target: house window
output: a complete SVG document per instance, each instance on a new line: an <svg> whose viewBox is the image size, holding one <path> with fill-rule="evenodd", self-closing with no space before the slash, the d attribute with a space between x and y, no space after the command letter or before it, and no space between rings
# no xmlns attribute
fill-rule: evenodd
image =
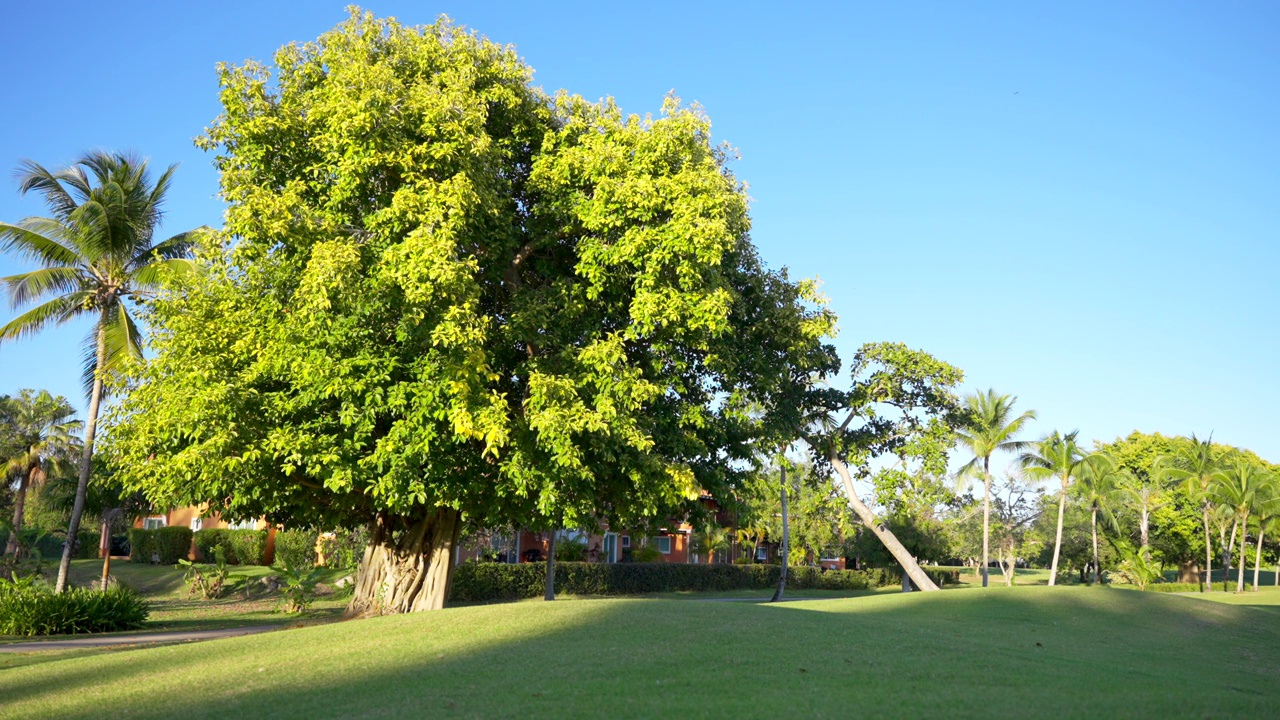
<svg viewBox="0 0 1280 720"><path fill-rule="evenodd" d="M621 536L621 546L624 548L631 548L631 540L629 536Z"/></svg>
<svg viewBox="0 0 1280 720"><path fill-rule="evenodd" d="M655 538L659 552L663 554L670 554L672 550L671 537L667 536L662 536Z"/></svg>
<svg viewBox="0 0 1280 720"><path fill-rule="evenodd" d="M257 520L248 520L244 521L240 521L229 525L229 528L233 530L256 530L258 522Z"/></svg>
<svg viewBox="0 0 1280 720"><path fill-rule="evenodd" d="M147 530L153 530L167 526L167 520L165 516L146 517L143 522L143 528Z"/></svg>
<svg viewBox="0 0 1280 720"><path fill-rule="evenodd" d="M198 517L194 518L190 521L190 529L193 531L200 531L202 528L203 519Z"/></svg>

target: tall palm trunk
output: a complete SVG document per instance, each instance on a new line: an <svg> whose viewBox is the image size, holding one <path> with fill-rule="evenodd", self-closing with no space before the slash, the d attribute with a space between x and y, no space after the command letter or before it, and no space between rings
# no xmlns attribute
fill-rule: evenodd
<svg viewBox="0 0 1280 720"><path fill-rule="evenodd" d="M1242 528L1240 535L1240 547L1237 586L1236 593L1244 593L1244 577L1246 568L1247 532L1247 523L1248 515L1247 513L1241 518L1240 525Z"/></svg>
<svg viewBox="0 0 1280 720"><path fill-rule="evenodd" d="M32 467L20 478L19 487L15 496L15 502L12 529L5 550L5 554L17 555L19 547L19 533L23 523L26 494L34 479L36 468Z"/></svg>
<svg viewBox="0 0 1280 720"><path fill-rule="evenodd" d="M55 588L56 593L62 593L67 585L70 563L86 501L87 487L91 469L91 462L96 430L96 424L103 388L103 374L106 363L106 346L105 329L109 310L104 308L96 333L96 366L85 433L78 483Z"/></svg>
<svg viewBox="0 0 1280 720"><path fill-rule="evenodd" d="M1229 543L1225 543L1225 527L1223 534L1223 542L1222 549L1224 557L1224 592L1228 591L1229 583L1229 578L1232 567L1236 537L1239 529L1238 519L1232 526L1232 530Z"/></svg>
<svg viewBox="0 0 1280 720"><path fill-rule="evenodd" d="M1252 591L1257 592L1259 588L1259 574L1261 558L1261 552L1263 544L1264 534L1264 528L1260 523L1259 534L1256 540L1255 563L1252 586Z"/></svg>
<svg viewBox="0 0 1280 720"><path fill-rule="evenodd" d="M984 507L983 540L982 579L982 585L985 589L989 584L989 527L991 478L989 470L989 457L984 457Z"/></svg>
<svg viewBox="0 0 1280 720"><path fill-rule="evenodd" d="M784 465L780 464L781 482L782 540L781 547L780 574L777 586L770 602L776 602L782 600L784 594L788 571L789 551L789 520L787 490L787 482Z"/></svg>
<svg viewBox="0 0 1280 720"><path fill-rule="evenodd" d="M891 531L878 522L874 514L859 498L854 487L847 467L833 450L828 455L829 460L840 476L848 497L849 503L864 525L873 532L889 552L899 563L916 588L925 591L937 591L938 587L919 566L916 561Z"/></svg>
<svg viewBox="0 0 1280 720"><path fill-rule="evenodd" d="M1204 580L1202 584L1203 592L1212 592L1212 554L1211 537L1209 519L1209 505L1206 501L1202 509L1203 519L1203 525L1206 547L1206 563Z"/></svg>
<svg viewBox="0 0 1280 720"><path fill-rule="evenodd" d="M1144 502L1141 509L1140 534L1141 551L1146 558L1149 552L1149 510L1148 505Z"/></svg>
<svg viewBox="0 0 1280 720"><path fill-rule="evenodd" d="M1056 583L1056 577L1058 569L1065 511L1066 485L1064 480L1060 496L1056 530L1055 543L1051 567L1051 572L1048 584L1053 587Z"/></svg>
<svg viewBox="0 0 1280 720"><path fill-rule="evenodd" d="M1091 584L1096 585L1099 580L1099 556L1097 530L1097 509L1096 505L1092 508L1091 519L1092 543L1093 557L1092 580Z"/></svg>

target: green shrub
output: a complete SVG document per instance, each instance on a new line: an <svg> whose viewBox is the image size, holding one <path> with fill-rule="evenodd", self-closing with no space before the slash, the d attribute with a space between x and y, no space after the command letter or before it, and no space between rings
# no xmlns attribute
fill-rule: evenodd
<svg viewBox="0 0 1280 720"><path fill-rule="evenodd" d="M654 563L661 562L662 554L657 548L649 545L633 545L630 554L630 562L637 563Z"/></svg>
<svg viewBox="0 0 1280 720"><path fill-rule="evenodd" d="M200 560L213 563L216 559L216 549L221 547L226 561L231 563L234 559L234 553L227 535L229 531L224 528L201 529L194 533L194 542Z"/></svg>
<svg viewBox="0 0 1280 720"><path fill-rule="evenodd" d="M96 632L110 632L140 628L149 614L148 603L127 587L115 586L104 592L82 588L69 588L61 594L54 594L51 587L29 580L9 581L0 579L0 634L28 636Z"/></svg>
<svg viewBox="0 0 1280 720"><path fill-rule="evenodd" d="M155 531L132 527L129 531L130 551L130 561L137 563L149 563L154 550L153 537Z"/></svg>
<svg viewBox="0 0 1280 720"><path fill-rule="evenodd" d="M1199 592L1202 586L1198 583L1185 583L1169 582L1167 583L1151 583L1146 586L1146 591L1157 592Z"/></svg>
<svg viewBox="0 0 1280 720"><path fill-rule="evenodd" d="M236 563L243 565L264 565L264 556L268 531L264 529L260 530L239 529L227 531L227 537Z"/></svg>
<svg viewBox="0 0 1280 720"><path fill-rule="evenodd" d="M587 559L587 545L585 541L578 539L562 538L557 540L555 554L557 561L574 562L585 562Z"/></svg>
<svg viewBox="0 0 1280 720"><path fill-rule="evenodd" d="M151 540L153 551L159 558L159 565L176 565L179 559L187 558L191 549L193 533L188 527L176 526L157 528L152 531Z"/></svg>
<svg viewBox="0 0 1280 720"><path fill-rule="evenodd" d="M320 570L314 567L304 568L285 562L280 575L282 598L277 602L276 611L283 607L286 613L303 613L307 611L315 598L314 592L318 581Z"/></svg>
<svg viewBox="0 0 1280 720"><path fill-rule="evenodd" d="M756 589L766 590L776 586L780 570L778 565L741 565L721 564L699 565L679 563L594 563L556 562L556 586L558 592L577 595L625 595L680 591L701 592ZM473 602L540 597L544 591L545 563L504 564L470 562L459 566L455 571L452 583L452 600ZM862 571L830 570L802 566L788 569L788 587L794 589L859 590L901 583L901 573L883 569ZM946 583L948 572L929 571L935 582Z"/></svg>
<svg viewBox="0 0 1280 720"><path fill-rule="evenodd" d="M342 569L353 574L357 571L365 550L368 540L368 530L362 527L352 530L340 530L323 535L320 539L321 551L324 557L324 566L329 568Z"/></svg>
<svg viewBox="0 0 1280 720"><path fill-rule="evenodd" d="M314 567L316 563L316 548L318 532L311 530L295 530L293 531L278 531L275 535L275 562L280 565L307 568Z"/></svg>
<svg viewBox="0 0 1280 720"><path fill-rule="evenodd" d="M63 538L66 533L45 533L41 531L34 531L35 538L29 549L37 550L43 560L55 560L61 557L63 549ZM79 540L73 559L90 559L98 557L100 536L98 532L92 531L82 531L78 533ZM23 535L27 535L27 528L23 528Z"/></svg>

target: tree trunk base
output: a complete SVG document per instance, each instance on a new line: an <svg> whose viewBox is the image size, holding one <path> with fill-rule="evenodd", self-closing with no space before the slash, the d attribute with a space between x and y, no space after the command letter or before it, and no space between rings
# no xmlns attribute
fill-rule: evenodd
<svg viewBox="0 0 1280 720"><path fill-rule="evenodd" d="M447 507L434 509L418 519L380 514L374 524L372 533L356 578L354 594L346 613L348 617L394 614L442 609L447 602L456 546L461 528L459 511Z"/></svg>

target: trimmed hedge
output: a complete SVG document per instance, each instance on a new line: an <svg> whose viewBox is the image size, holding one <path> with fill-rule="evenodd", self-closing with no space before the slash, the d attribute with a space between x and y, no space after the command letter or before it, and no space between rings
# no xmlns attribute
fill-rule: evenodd
<svg viewBox="0 0 1280 720"><path fill-rule="evenodd" d="M193 532L187 527L173 526L149 530L134 528L129 531L130 546L130 561L137 563L150 563L153 556L157 556L160 565L175 565L179 559L187 559L193 540Z"/></svg>
<svg viewBox="0 0 1280 720"><path fill-rule="evenodd" d="M777 565L686 564L682 563L594 563L556 562L556 592L577 595L627 595L679 591L703 592L754 589L765 590L775 587L781 570ZM451 589L451 599L456 601L479 602L539 597L544 593L545 563L512 564L468 562L455 569ZM830 570L803 566L788 568L787 588L794 589L860 590L901 583L901 571L896 569ZM954 582L953 573L942 571L925 571L940 585Z"/></svg>
<svg viewBox="0 0 1280 720"><path fill-rule="evenodd" d="M1151 583L1146 586L1147 591L1156 592L1172 593L1187 592L1198 592L1202 589L1200 583L1181 583L1171 582L1169 583Z"/></svg>
<svg viewBox="0 0 1280 720"><path fill-rule="evenodd" d="M253 565L262 565L268 532L265 528L261 530L214 528L198 530L194 534L194 541L202 561L211 563L216 561L216 548L221 547L223 551L223 559L230 564Z"/></svg>
<svg viewBox="0 0 1280 720"><path fill-rule="evenodd" d="M307 568L314 567L317 559L316 546L319 533L313 530L295 530L293 531L277 531L275 535L275 546L274 559L276 564L285 565L290 565L296 568Z"/></svg>
<svg viewBox="0 0 1280 720"><path fill-rule="evenodd" d="M90 559L98 557L100 538L99 532L93 531L82 531L78 533L79 541L74 559ZM63 549L62 535L49 534L42 537L37 542L34 549L38 551L44 560L55 560L61 557Z"/></svg>
<svg viewBox="0 0 1280 720"><path fill-rule="evenodd" d="M117 631L141 628L149 613L148 603L127 587L115 586L104 592L83 588L68 588L63 594L55 594L48 585L29 583L16 583L0 580L0 634L27 636Z"/></svg>

